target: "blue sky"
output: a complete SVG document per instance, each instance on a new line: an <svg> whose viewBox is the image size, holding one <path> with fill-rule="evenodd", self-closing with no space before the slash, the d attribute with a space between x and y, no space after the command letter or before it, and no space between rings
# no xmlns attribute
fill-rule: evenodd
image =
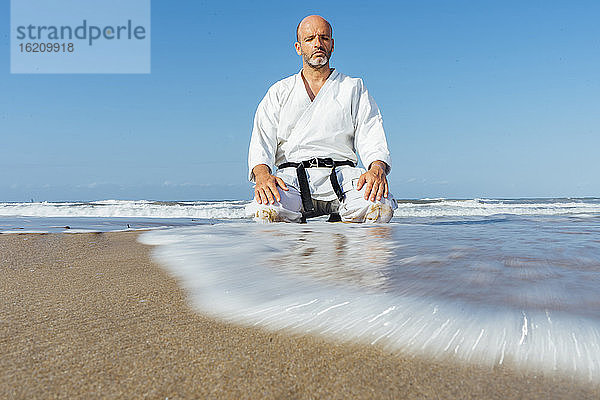
<svg viewBox="0 0 600 400"><path fill-rule="evenodd" d="M188 1L190 2L152 1L151 51L152 55L151 74L10 74L10 23L9 2L2 2L0 54L0 201L126 199L185 200L216 199L247 199L252 195L245 164L254 110L271 84L300 70L300 60L293 48L296 24L307 14L319 13L332 22L336 47L330 64L345 74L362 77L381 109L394 165L389 180L396 198L446 197L450 198L600 196L600 44L600 4L596 1L406 1L390 2L334 1L313 3Z"/></svg>

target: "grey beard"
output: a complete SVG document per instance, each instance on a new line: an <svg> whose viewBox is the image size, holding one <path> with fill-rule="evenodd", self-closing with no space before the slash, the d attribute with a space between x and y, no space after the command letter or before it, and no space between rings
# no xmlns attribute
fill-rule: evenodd
<svg viewBox="0 0 600 400"><path fill-rule="evenodd" d="M303 54L303 56L307 64L312 67L317 69L322 67L327 64L329 60L329 56L328 55L320 56L315 59L312 59L309 55L309 57Z"/></svg>
<svg viewBox="0 0 600 400"><path fill-rule="evenodd" d="M328 57L324 56L320 56L315 59L311 59L307 60L307 62L310 66L314 68L318 68L323 66L327 64L328 60Z"/></svg>

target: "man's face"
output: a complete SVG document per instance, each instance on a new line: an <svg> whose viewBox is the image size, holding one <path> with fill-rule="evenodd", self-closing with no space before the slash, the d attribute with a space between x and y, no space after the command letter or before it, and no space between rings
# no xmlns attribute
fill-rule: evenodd
<svg viewBox="0 0 600 400"><path fill-rule="evenodd" d="M299 40L295 45L297 53L302 56L306 64L313 68L318 69L328 64L330 58L333 50L333 40L329 26L323 21L315 20L317 21L305 21L300 27L298 31Z"/></svg>

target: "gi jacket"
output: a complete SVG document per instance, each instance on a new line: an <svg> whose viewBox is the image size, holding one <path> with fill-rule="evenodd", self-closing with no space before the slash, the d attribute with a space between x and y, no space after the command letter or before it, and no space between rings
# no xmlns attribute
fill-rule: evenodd
<svg viewBox="0 0 600 400"><path fill-rule="evenodd" d="M277 82L269 90L259 105L255 115L248 160L250 181L254 181L252 170L256 165L265 164L274 172L274 167L285 162L298 162L316 157L333 159L337 161L349 160L357 164L359 155L363 165L368 167L373 161L381 160L391 167L391 160L386 141L381 115L377 105L364 86L362 79L350 77L334 70L312 102L309 97L300 72ZM330 185L326 184L329 172L318 167L307 170L314 198L329 200L335 198Z"/></svg>

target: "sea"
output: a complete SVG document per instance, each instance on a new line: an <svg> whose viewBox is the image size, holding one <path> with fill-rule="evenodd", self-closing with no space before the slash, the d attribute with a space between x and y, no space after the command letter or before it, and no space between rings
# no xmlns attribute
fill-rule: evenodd
<svg viewBox="0 0 600 400"><path fill-rule="evenodd" d="M547 374L560 374L600 384L600 198L547 198L543 199L433 199L401 200L390 224L363 225L326 222L325 218L310 219L306 224L259 224L245 214L246 200L173 202L112 200L87 202L0 203L0 234L56 232L70 233L144 230L138 240L154 247L153 256L185 289L195 310L225 321L268 329L322 335L335 340L378 346L393 353L490 366L504 366Z"/></svg>

